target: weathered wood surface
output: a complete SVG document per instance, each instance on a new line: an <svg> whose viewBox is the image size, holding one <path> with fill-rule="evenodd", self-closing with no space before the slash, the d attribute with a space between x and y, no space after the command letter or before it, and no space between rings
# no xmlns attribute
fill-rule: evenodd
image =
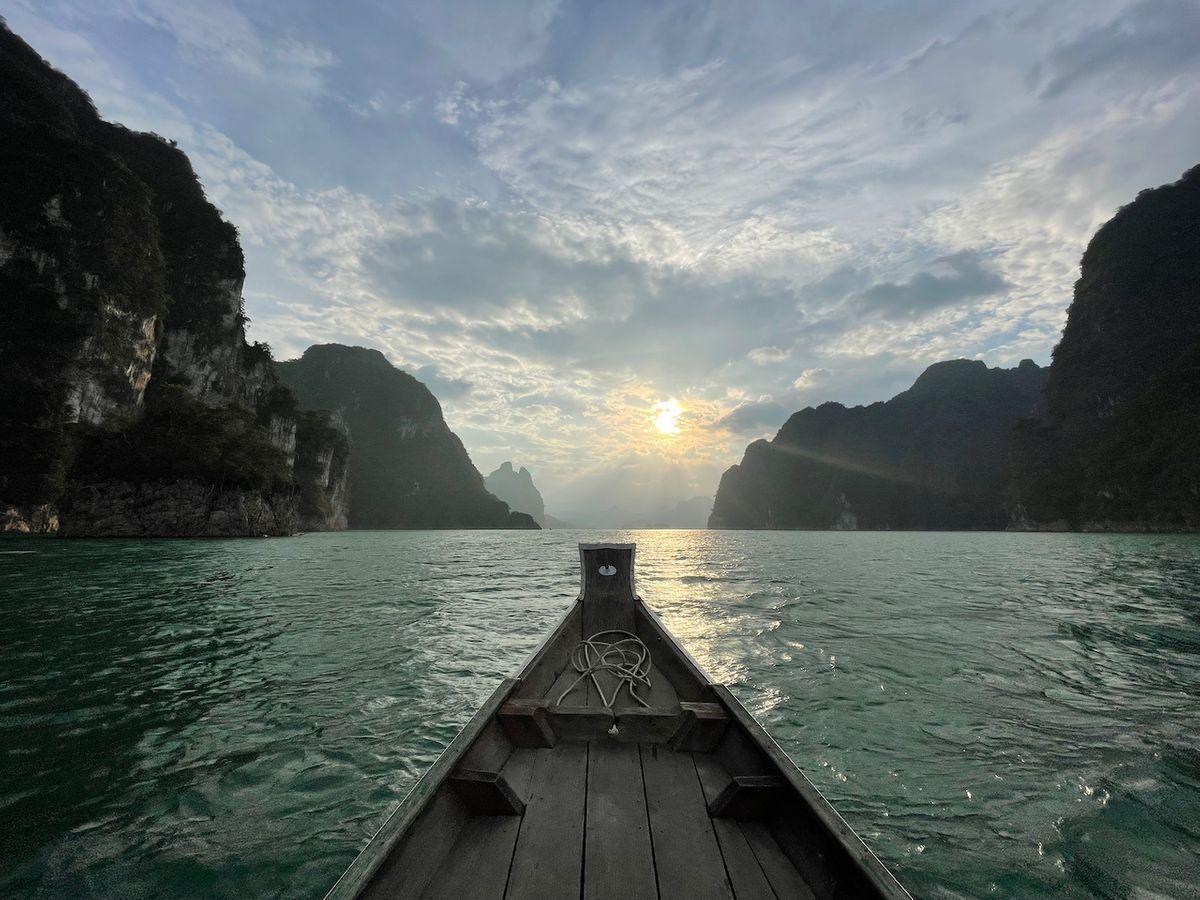
<svg viewBox="0 0 1200 900"><path fill-rule="evenodd" d="M652 660L669 679L681 701L713 702L717 700L709 686L709 678L644 602L635 603L635 633L649 649Z"/></svg>
<svg viewBox="0 0 1200 900"><path fill-rule="evenodd" d="M706 807L706 803L691 754L674 752L664 747L643 744L641 748L642 766L660 896L663 900L725 900L732 896L720 850Z"/></svg>
<svg viewBox="0 0 1200 900"><path fill-rule="evenodd" d="M681 721L679 728L671 737L669 742L673 750L687 751L710 752L718 746L728 726L730 719L721 704L688 702L680 703Z"/></svg>
<svg viewBox="0 0 1200 900"><path fill-rule="evenodd" d="M548 717L545 702L535 699L516 699L504 703L497 712L497 717L502 729L512 744L518 747L554 747L556 738Z"/></svg>
<svg viewBox="0 0 1200 900"><path fill-rule="evenodd" d="M742 831L740 823L730 820L714 820L713 826L733 889L738 900L773 900L776 896L755 854ZM696 753L693 757L707 803L711 804L730 780L729 776L711 755ZM779 897L791 897L782 892Z"/></svg>
<svg viewBox="0 0 1200 900"><path fill-rule="evenodd" d="M457 841L446 856L422 896L431 900L463 900L474 898L499 900L504 897L515 846L522 821L518 816L475 816L464 826ZM523 805L528 801L536 751L520 748L513 752L502 773Z"/></svg>
<svg viewBox="0 0 1200 900"><path fill-rule="evenodd" d="M799 900L813 900L817 895L811 885L796 868L763 822L741 822L741 830L773 888L779 897L795 898ZM821 891L820 896L829 900L842 897L865 896L857 891L842 893Z"/></svg>
<svg viewBox="0 0 1200 900"><path fill-rule="evenodd" d="M635 544L580 544L581 568L581 600L583 607L582 635L585 639L597 633L614 630L634 632L634 605L635 601L634 570Z"/></svg>
<svg viewBox="0 0 1200 900"><path fill-rule="evenodd" d="M641 708L625 709L615 714L602 708L560 708L549 711L550 725L559 740L592 740L610 737L621 742L665 744L678 730L683 722L683 717L678 711L669 709L649 709ZM618 734L610 736L609 731L615 723Z"/></svg>
<svg viewBox="0 0 1200 900"><path fill-rule="evenodd" d="M783 780L778 776L734 776L717 797L709 802L709 814L715 818L731 818L743 820L763 819L786 812L786 801L791 798L785 793Z"/></svg>
<svg viewBox="0 0 1200 900"><path fill-rule="evenodd" d="M596 741L589 745L587 803L583 895L586 900L613 900L620 897L629 900L656 900L658 894L639 750L636 745Z"/></svg>
<svg viewBox="0 0 1200 900"><path fill-rule="evenodd" d="M366 887L361 896L374 900L409 900L420 897L437 870L449 849L457 840L464 826L470 821L471 815L464 802L451 791L438 791L416 821L411 831L391 855L386 858Z"/></svg>
<svg viewBox="0 0 1200 900"><path fill-rule="evenodd" d="M582 869L588 745L581 743L560 743L556 747L536 750L531 794L516 844L506 896L515 900L539 900L552 897L579 897Z"/></svg>

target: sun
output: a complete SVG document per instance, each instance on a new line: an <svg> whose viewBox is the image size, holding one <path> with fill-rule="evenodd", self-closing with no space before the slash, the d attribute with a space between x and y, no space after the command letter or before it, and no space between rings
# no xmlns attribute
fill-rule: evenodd
<svg viewBox="0 0 1200 900"><path fill-rule="evenodd" d="M655 417L654 422L655 428L660 434L670 436L678 435L680 431L678 420L683 411L678 401L673 398L654 404Z"/></svg>

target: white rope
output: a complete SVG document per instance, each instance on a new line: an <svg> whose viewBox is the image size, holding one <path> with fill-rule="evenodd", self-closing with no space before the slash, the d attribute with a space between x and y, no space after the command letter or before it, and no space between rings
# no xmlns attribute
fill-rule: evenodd
<svg viewBox="0 0 1200 900"><path fill-rule="evenodd" d="M615 717L612 708L622 688L627 685L631 696L644 707L649 708L650 704L637 695L638 687L650 688L650 654L644 643L632 633L619 630L599 632L582 641L571 652L571 663L579 675L555 702L557 706L578 685L589 677L594 685L605 708ZM618 680L611 696L606 697L597 676L601 672L608 672ZM617 735L615 720L609 734ZM615 640L602 640L613 636L622 636Z"/></svg>

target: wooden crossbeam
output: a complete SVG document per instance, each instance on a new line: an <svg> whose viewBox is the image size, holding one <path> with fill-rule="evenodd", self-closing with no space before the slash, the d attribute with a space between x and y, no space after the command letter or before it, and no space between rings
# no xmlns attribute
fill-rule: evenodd
<svg viewBox="0 0 1200 900"><path fill-rule="evenodd" d="M704 702L685 702L681 702L681 711L678 728L669 740L670 746L677 751L703 752L712 752L723 736L730 720L727 712L721 704Z"/></svg>
<svg viewBox="0 0 1200 900"><path fill-rule="evenodd" d="M460 768L453 771L449 779L452 786L471 812L477 815L522 815L525 809L525 805L502 773L481 771Z"/></svg>
<svg viewBox="0 0 1200 900"><path fill-rule="evenodd" d="M765 818L778 810L786 795L784 780L775 776L753 775L749 776L734 776L709 805L709 814L715 818L729 818L743 820L753 820Z"/></svg>
<svg viewBox="0 0 1200 900"><path fill-rule="evenodd" d="M497 713L501 726L511 742L518 747L534 748L555 746L556 736L547 716L545 701L536 699L514 699L502 704Z"/></svg>

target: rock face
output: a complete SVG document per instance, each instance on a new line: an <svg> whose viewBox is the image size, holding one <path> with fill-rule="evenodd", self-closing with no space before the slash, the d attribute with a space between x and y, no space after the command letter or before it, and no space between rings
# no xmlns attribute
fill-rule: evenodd
<svg viewBox="0 0 1200 900"><path fill-rule="evenodd" d="M351 450L348 425L340 415L309 411L302 415L298 428L297 442L300 448L295 465L296 479L300 486L299 511L299 525L302 530L346 530L349 526L349 465Z"/></svg>
<svg viewBox="0 0 1200 900"><path fill-rule="evenodd" d="M497 469L485 477L484 481L486 489L506 503L512 510L529 514L542 527L547 523L543 498L534 483L530 471L523 466L518 470L514 470L513 464L507 460Z"/></svg>
<svg viewBox="0 0 1200 900"><path fill-rule="evenodd" d="M335 444L304 446L304 440L333 440L327 428L299 432L300 410L289 392L278 384L267 347L246 344L242 304L243 258L236 231L208 201L185 155L167 140L101 121L87 95L0 23L0 257L0 357L4 362L0 403L0 529L85 535L280 534L295 526L297 504L323 508L293 468L298 458L337 457Z"/></svg>
<svg viewBox="0 0 1200 900"><path fill-rule="evenodd" d="M84 486L72 492L59 532L65 537L180 537L189 536L222 537L254 535L276 536L293 534L298 528L297 496L280 492L264 496L263 492L238 489L220 489L213 485L187 481L168 483L133 484L111 481Z"/></svg>
<svg viewBox="0 0 1200 900"><path fill-rule="evenodd" d="M1013 528L1152 531L1200 530L1200 167L1195 167L1173 184L1145 191L1100 228L1087 247L1061 342L1055 349L1047 387L1045 416L1020 424L1016 433L1010 506Z"/></svg>
<svg viewBox="0 0 1200 900"><path fill-rule="evenodd" d="M1038 411L1048 372L1026 359L1017 369L989 369L983 362L963 359L934 364L909 389L889 401L851 409L834 402L794 413L771 442L760 440L749 445L741 462L723 474L708 525L713 528L914 529L976 529L1004 527L1007 517L1004 503L1010 435L1016 422Z"/></svg>
<svg viewBox="0 0 1200 900"><path fill-rule="evenodd" d="M515 512L488 492L460 440L445 424L439 402L422 383L395 367L377 350L333 344L310 347L300 359L276 363L277 372L306 407L334 412L346 422L353 450L349 462L349 525L354 528L404 528L539 527L530 515Z"/></svg>

